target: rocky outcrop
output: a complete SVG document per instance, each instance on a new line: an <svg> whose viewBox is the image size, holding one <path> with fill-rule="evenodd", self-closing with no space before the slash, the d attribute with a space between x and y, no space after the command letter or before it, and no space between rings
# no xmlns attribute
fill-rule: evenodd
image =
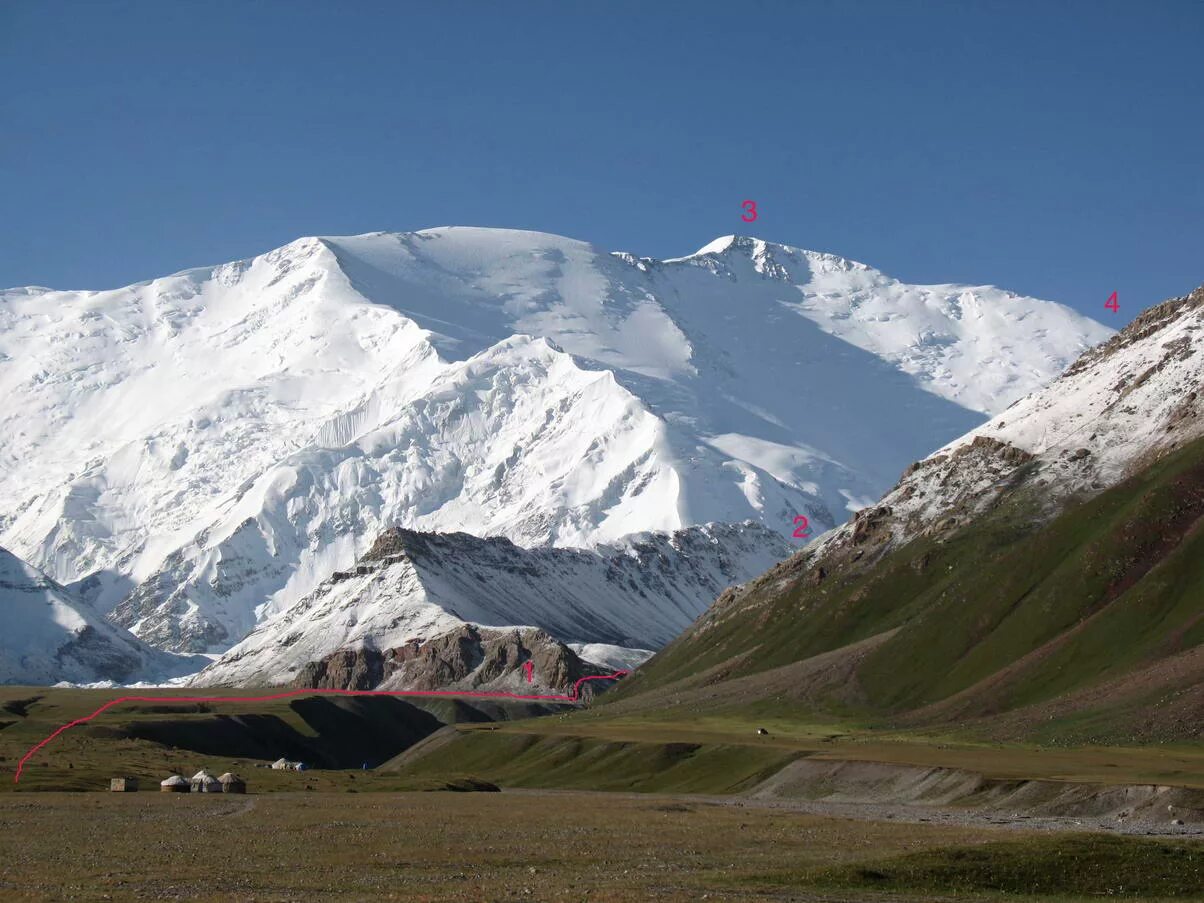
<svg viewBox="0 0 1204 903"><path fill-rule="evenodd" d="M1184 317L1204 308L1204 285L1186 296L1168 300L1145 310L1122 330L1106 341L1086 351L1069 367L1064 375L1069 376L1092 368L1123 349L1142 342Z"/></svg>
<svg viewBox="0 0 1204 903"><path fill-rule="evenodd" d="M579 678L607 673L602 669L583 661L569 648L541 630L533 628L516 628L508 630L491 630L471 625L465 625L459 629L424 642L416 641L392 651L394 656L385 666L392 671L386 676L385 685L425 689L436 689L449 686L460 688L489 688L518 681L521 687L542 686L560 692L568 692ZM527 682L524 670L531 670L531 683ZM530 669L523 668L526 663L532 664Z"/></svg>
<svg viewBox="0 0 1204 903"><path fill-rule="evenodd" d="M318 661L310 662L303 667L300 673L292 682L292 686L303 688L366 690L376 688L384 677L384 655L376 649L361 648L340 650Z"/></svg>
<svg viewBox="0 0 1204 903"><path fill-rule="evenodd" d="M579 678L609 673L581 659L568 647L538 628L492 629L467 624L425 640L417 639L383 651L370 648L344 649L305 665L291 683L294 687L365 690L372 689L507 691L523 694L570 694ZM582 699L593 693L588 684L583 686Z"/></svg>

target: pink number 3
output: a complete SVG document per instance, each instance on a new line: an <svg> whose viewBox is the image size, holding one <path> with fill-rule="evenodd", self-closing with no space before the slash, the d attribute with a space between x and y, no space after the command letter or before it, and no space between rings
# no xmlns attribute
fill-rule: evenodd
<svg viewBox="0 0 1204 903"><path fill-rule="evenodd" d="M793 538L808 538L811 534L807 532L808 528L808 518L803 515L799 515L794 518L794 524L798 525L801 520L801 526L797 526L793 534Z"/></svg>
<svg viewBox="0 0 1204 903"><path fill-rule="evenodd" d="M745 222L754 222L757 218L756 202L751 200L745 200L741 206L747 212L740 217Z"/></svg>

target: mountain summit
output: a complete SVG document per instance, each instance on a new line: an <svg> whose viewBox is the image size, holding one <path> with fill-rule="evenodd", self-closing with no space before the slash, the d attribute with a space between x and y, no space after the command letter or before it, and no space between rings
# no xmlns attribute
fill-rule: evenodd
<svg viewBox="0 0 1204 903"><path fill-rule="evenodd" d="M442 227L414 233L302 239L259 257L102 292L15 289L0 293L0 541L152 644L175 650L225 651L264 619L303 599L336 570L351 568L380 532L391 527L505 537L522 547L592 547L636 533L755 520L795 543L796 518L807 517L812 536L840 523L887 488L903 465L963 433L1044 382L1111 331L1067 308L986 286L908 286L855 261L742 237L722 239L683 259L657 261L536 232Z"/></svg>

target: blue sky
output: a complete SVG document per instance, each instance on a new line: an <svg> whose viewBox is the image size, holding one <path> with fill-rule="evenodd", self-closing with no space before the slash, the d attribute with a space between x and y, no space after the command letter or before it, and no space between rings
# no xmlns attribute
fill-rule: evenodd
<svg viewBox="0 0 1204 903"><path fill-rule="evenodd" d="M1112 325L1204 281L1204 2L1172 2L565 2L7 2L0 7L0 283L100 289L266 251L299 236L465 224L543 229L658 258L689 253L718 235L738 232L860 259L906 281L991 283L1067 303ZM759 221L740 222L744 199L758 201ZM1120 315L1102 308L1110 292L1119 291Z"/></svg>

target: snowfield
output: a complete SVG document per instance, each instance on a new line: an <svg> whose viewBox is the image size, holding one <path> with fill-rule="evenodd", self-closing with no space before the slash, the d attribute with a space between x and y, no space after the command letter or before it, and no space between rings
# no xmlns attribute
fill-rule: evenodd
<svg viewBox="0 0 1204 903"><path fill-rule="evenodd" d="M988 286L908 286L852 260L746 238L726 237L687 257L659 262L544 233L442 227L414 233L302 239L259 257L102 292L18 288L0 292L0 542L109 617L164 650L223 652L312 593L337 570L346 569L389 527L506 538L523 548L598 548L634 533L756 521L790 543L796 514L807 516L814 535L837 525L892 486L903 466L975 427L1049 379L1111 330L1064 307ZM648 600L647 625L663 622L657 598ZM603 632L570 637L575 643L611 642Z"/></svg>

